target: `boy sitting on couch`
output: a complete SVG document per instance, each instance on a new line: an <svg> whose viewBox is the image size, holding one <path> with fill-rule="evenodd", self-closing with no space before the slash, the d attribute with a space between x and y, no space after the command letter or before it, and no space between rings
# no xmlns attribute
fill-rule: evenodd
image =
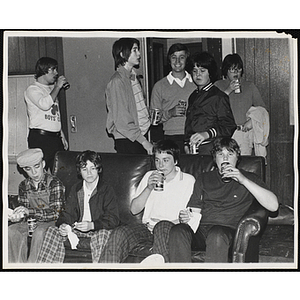
<svg viewBox="0 0 300 300"><path fill-rule="evenodd" d="M90 244L93 263L98 263L103 248L108 240L111 230L118 226L119 222L119 216L117 203L113 189L102 180L102 163L100 155L93 151L87 150L78 155L76 159L76 166L78 175L82 177L83 180L72 187L66 202L66 208L61 214L56 223L56 227L50 227L47 232L38 258L38 262L43 263L61 263L64 261L65 251L64 242L69 238L72 248L75 249L81 237L90 237Z"/></svg>
<svg viewBox="0 0 300 300"><path fill-rule="evenodd" d="M147 172L140 182L135 195L131 203L131 212L135 215L143 211L142 223L122 226L112 231L111 235L100 259L100 262L109 263L122 263L127 257L130 251L134 249L140 242L147 240L153 243L152 253L162 255L165 261L169 261L168 252L168 247L169 231L178 221L179 211L185 208L188 201L192 193L195 179L192 175L182 172L178 166L180 150L177 144L170 140L163 140L154 145L153 151L153 155L155 162L156 170ZM155 186L164 177L163 181L164 185L163 190L156 190Z"/></svg>
<svg viewBox="0 0 300 300"><path fill-rule="evenodd" d="M53 226L58 218L65 201L65 188L62 183L57 177L53 176L45 171L45 160L43 160L43 154L42 150L38 148L28 149L18 154L17 159L18 165L27 173L28 177L20 183L19 187L18 198L19 206L15 208L12 215L9 218L13 224L8 227L8 262L13 263L22 263L26 262L35 263L37 259L45 233L49 226ZM26 217L35 219L36 224L36 228L32 234L32 237L29 256L27 261L28 244L27 242L28 232L28 225L26 221Z"/></svg>

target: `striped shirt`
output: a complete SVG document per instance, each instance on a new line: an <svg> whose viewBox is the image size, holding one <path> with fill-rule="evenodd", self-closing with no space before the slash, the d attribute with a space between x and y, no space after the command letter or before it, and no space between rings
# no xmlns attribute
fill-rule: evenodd
<svg viewBox="0 0 300 300"><path fill-rule="evenodd" d="M139 81L137 78L136 74L132 69L132 77L133 79L131 81L134 97L135 98L137 111L138 119L139 126L142 133L144 135L146 134L150 126L150 119L149 112L146 106L144 95Z"/></svg>

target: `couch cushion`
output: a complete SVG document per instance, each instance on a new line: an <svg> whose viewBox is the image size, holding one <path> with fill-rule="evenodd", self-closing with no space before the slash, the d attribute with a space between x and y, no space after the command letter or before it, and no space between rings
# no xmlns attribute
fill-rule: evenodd
<svg viewBox="0 0 300 300"><path fill-rule="evenodd" d="M141 215L133 216L130 212L130 202L136 190L137 186L145 173L151 168L151 156L145 155L123 155L112 153L100 153L102 158L103 170L103 180L113 187L115 192L118 204L121 222L125 224L131 223L141 219ZM70 151L63 151L61 152L57 152L55 157L53 173L62 181L66 188L66 195L68 195L70 189L75 183L81 180L78 178L75 164L76 162L76 156L82 152Z"/></svg>
<svg viewBox="0 0 300 300"><path fill-rule="evenodd" d="M127 224L137 222L141 222L142 213L134 217L130 212L130 203L135 193L137 187L140 181L146 172L154 168L154 164L151 156L145 155L131 155L111 153L100 153L103 165L103 179L114 189L117 199L119 209L121 224ZM61 179L66 188L66 196L69 193L71 186L80 180L77 175L75 163L76 163L76 156L82 152L76 151L63 151L56 153L53 172L57 177ZM193 175L194 177L198 177L203 172L211 171L215 166L211 156L190 155L184 154L180 158L179 165L183 171ZM253 172L265 180L264 157L242 156L239 165L242 169Z"/></svg>

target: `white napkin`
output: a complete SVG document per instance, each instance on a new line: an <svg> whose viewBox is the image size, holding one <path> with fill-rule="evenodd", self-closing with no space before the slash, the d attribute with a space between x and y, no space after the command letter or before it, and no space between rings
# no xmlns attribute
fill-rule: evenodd
<svg viewBox="0 0 300 300"><path fill-rule="evenodd" d="M197 208L187 208L189 212L190 218L190 222L189 220L188 224L194 232L194 234L197 230L199 226L201 218L202 218L201 209Z"/></svg>
<svg viewBox="0 0 300 300"><path fill-rule="evenodd" d="M75 233L73 232L72 231L71 227L72 226L68 225L66 227L68 234L68 238L70 242L72 250L73 249L77 249L77 244L78 246L79 239Z"/></svg>

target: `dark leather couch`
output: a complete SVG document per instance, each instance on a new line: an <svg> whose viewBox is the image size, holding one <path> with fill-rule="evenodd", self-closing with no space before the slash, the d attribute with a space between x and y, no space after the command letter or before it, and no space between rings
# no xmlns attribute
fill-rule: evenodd
<svg viewBox="0 0 300 300"><path fill-rule="evenodd" d="M122 224L127 224L135 222L141 222L141 214L134 216L130 213L130 202L137 186L143 176L148 170L153 169L153 162L151 156L143 155L123 155L112 153L100 153L103 161L103 179L112 186L116 194L119 207L120 217ZM258 262L259 256L259 241L268 220L268 211L255 201L241 220L240 220L230 255L231 262ZM54 174L61 179L66 188L67 195L72 185L78 181L75 164L76 156L81 152L67 151L56 153L54 164ZM182 170L195 176L195 179L201 172L206 172L214 168L214 164L211 156L187 155L182 155L180 159L180 166ZM240 161L239 168L256 173L265 181L265 162L263 157L257 157L243 156ZM66 255L65 262L91 262L91 256L87 241L79 246L77 250L66 249ZM128 257L126 262L131 263L140 262L142 259L151 254L149 251L150 245L143 243L136 247ZM202 262L205 255L204 249L194 249L193 254L193 262Z"/></svg>

